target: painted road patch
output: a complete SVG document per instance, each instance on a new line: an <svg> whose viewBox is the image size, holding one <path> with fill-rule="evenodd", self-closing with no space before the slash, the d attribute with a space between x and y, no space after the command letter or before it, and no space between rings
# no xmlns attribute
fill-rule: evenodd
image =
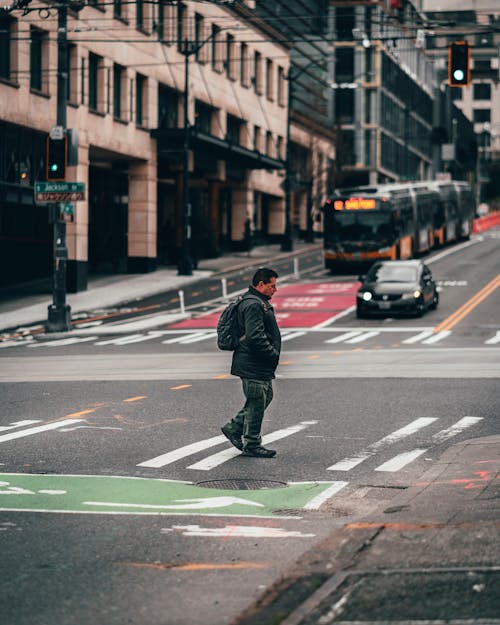
<svg viewBox="0 0 500 625"><path fill-rule="evenodd" d="M190 483L161 479L115 476L12 474L0 474L0 510L8 511L52 512L57 513L183 515L266 517L278 518L280 509L316 509L315 502L324 501L327 494L343 487L347 482L314 482L292 483L280 489L238 490L207 489Z"/></svg>
<svg viewBox="0 0 500 625"><path fill-rule="evenodd" d="M340 312L355 305L355 294L359 286L358 282L329 282L327 283L315 283L293 284L282 286L274 297L272 302L276 312L277 320L281 328L310 328L324 323ZM180 321L169 326L172 329L212 329L216 327L222 310L218 310Z"/></svg>

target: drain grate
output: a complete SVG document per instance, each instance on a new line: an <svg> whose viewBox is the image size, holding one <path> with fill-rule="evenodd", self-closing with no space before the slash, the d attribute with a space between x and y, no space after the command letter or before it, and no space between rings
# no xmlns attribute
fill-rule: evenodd
<svg viewBox="0 0 500 625"><path fill-rule="evenodd" d="M256 490L265 489L282 488L287 486L286 482L266 480L232 478L231 479L204 481L196 483L196 485L205 488L228 490Z"/></svg>

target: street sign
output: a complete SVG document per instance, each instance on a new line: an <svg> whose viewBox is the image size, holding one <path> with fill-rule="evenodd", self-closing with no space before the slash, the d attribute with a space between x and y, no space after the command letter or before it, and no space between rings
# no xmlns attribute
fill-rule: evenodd
<svg viewBox="0 0 500 625"><path fill-rule="evenodd" d="M60 219L65 222L73 222L74 220L74 205L70 203L62 203L64 204L60 204Z"/></svg>
<svg viewBox="0 0 500 625"><path fill-rule="evenodd" d="M39 204L53 202L72 202L85 200L85 183L75 182L67 182L35 182L35 202Z"/></svg>
<svg viewBox="0 0 500 625"><path fill-rule="evenodd" d="M64 135L64 130L63 126L55 126L50 129L49 137L54 140L59 140L63 139Z"/></svg>

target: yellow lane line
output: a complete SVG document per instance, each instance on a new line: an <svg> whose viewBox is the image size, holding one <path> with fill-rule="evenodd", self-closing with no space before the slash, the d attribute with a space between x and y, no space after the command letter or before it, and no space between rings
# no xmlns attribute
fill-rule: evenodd
<svg viewBox="0 0 500 625"><path fill-rule="evenodd" d="M138 401L147 397L148 396L135 396L137 397L133 397L123 400L124 404L126 402L133 402Z"/></svg>
<svg viewBox="0 0 500 625"><path fill-rule="evenodd" d="M267 568L268 564L253 562L227 563L192 563L180 564L158 563L124 562L119 562L114 565L121 566L128 566L137 568L150 569L171 570L169 569L192 571L221 570L248 569L260 569Z"/></svg>
<svg viewBox="0 0 500 625"><path fill-rule="evenodd" d="M500 286L500 274L499 274L446 319L442 323L435 327L433 331L436 333L449 330L452 328L463 319L483 301Z"/></svg>
<svg viewBox="0 0 500 625"><path fill-rule="evenodd" d="M191 387L193 385L189 384L184 384L182 385L177 386L173 387L170 387L170 390L180 390Z"/></svg>

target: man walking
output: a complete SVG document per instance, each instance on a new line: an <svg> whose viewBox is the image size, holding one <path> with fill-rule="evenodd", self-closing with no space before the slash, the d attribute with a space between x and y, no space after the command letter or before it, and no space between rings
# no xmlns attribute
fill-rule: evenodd
<svg viewBox="0 0 500 625"><path fill-rule="evenodd" d="M261 444L261 426L265 411L273 397L272 381L278 364L281 347L281 336L270 300L277 289L276 280L278 275L273 269L259 268L252 279L252 283L238 305L237 314L240 342L233 354L231 374L241 378L246 401L243 407L233 419L221 428L223 433L235 447L242 451L244 456L263 458L273 458L277 451L264 448Z"/></svg>

